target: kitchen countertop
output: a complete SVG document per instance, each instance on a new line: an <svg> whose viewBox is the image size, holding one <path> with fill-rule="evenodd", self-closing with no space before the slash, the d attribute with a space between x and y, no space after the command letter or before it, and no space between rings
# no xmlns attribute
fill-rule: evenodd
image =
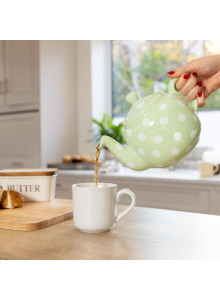
<svg viewBox="0 0 220 301"><path fill-rule="evenodd" d="M73 224L73 220L71 219L38 231L26 232L0 229L0 259L84 259L192 259L220 259L220 216L181 212L167 210L136 207L127 215L109 232L98 234L93 234L83 233L77 230ZM125 209L122 205L118 209Z"/></svg>
<svg viewBox="0 0 220 301"><path fill-rule="evenodd" d="M134 180L145 181L146 179L149 181L155 181L155 180L180 182L191 183L205 184L220 185L220 175L216 175L212 177L200 177L199 170L189 169L177 169L173 170L156 168L158 169L151 169L144 171L134 171L126 168L122 168L121 170L117 172L99 173L99 178L104 180L105 178L120 179L122 178L128 180ZM90 176L94 178L94 170L59 170L59 175L66 176L76 175L79 176Z"/></svg>

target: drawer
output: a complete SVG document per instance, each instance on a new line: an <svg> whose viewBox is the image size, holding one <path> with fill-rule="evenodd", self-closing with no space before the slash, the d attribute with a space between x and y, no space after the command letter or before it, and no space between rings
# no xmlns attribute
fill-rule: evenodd
<svg viewBox="0 0 220 301"><path fill-rule="evenodd" d="M68 181L62 180L64 181L60 181L59 179L59 175L57 180L56 187L56 191L55 196L56 198L71 199L72 197L72 183Z"/></svg>
<svg viewBox="0 0 220 301"><path fill-rule="evenodd" d="M192 187L182 185L176 186L165 184L167 185L162 184L158 185L152 184L147 183L146 185L127 185L127 187L135 193L136 197L136 204L139 206L155 208L175 210L192 212L203 213L210 213L211 199L210 191L205 189L201 190L201 187L196 189ZM126 196L122 199L122 203L128 204L130 202L128 197ZM120 183L118 187L120 189L125 188L125 186Z"/></svg>

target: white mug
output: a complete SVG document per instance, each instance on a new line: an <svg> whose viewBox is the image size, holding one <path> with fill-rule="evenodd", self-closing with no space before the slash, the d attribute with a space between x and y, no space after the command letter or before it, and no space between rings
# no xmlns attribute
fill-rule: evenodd
<svg viewBox="0 0 220 301"><path fill-rule="evenodd" d="M219 165L216 165L212 163L206 162L201 162L199 166L200 174L201 177L210 177L214 175L215 173L219 172Z"/></svg>
<svg viewBox="0 0 220 301"><path fill-rule="evenodd" d="M94 183L80 183L72 185L73 193L73 207L74 223L76 227L80 230L84 232L95 233L105 232L110 230L113 226L116 223L127 213L134 208L135 204L135 194L128 189L123 189L117 192L117 185L108 183L98 183L96 188ZM131 198L131 203L128 208L127 208L119 214L117 216L117 205L120 200L120 197L124 194L128 194Z"/></svg>

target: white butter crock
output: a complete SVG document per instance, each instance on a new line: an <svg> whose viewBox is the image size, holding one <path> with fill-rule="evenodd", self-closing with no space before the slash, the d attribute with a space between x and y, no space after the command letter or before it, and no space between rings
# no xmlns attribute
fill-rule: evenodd
<svg viewBox="0 0 220 301"><path fill-rule="evenodd" d="M53 200L55 196L56 181L57 173L56 175L57 169L51 168L46 169L8 169L0 170L0 186L2 186L4 190L14 190L20 193L24 196L24 201L49 201Z"/></svg>

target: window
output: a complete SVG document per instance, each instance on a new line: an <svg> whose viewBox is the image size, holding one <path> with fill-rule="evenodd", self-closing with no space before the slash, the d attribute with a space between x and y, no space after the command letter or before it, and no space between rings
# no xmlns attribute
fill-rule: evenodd
<svg viewBox="0 0 220 301"><path fill-rule="evenodd" d="M143 40L135 41L122 41L111 41L112 59L112 91L113 99L112 103L113 107L113 117L124 117L127 113L130 107L125 100L126 95L133 90L137 91L142 96L153 94L159 90L166 91L168 83L170 79L166 76L167 71L174 70L179 66L197 58L212 54L220 54L220 41L188 40L163 40L147 41ZM210 96L204 108L200 108L199 110L213 110L220 109L220 91L218 90Z"/></svg>

